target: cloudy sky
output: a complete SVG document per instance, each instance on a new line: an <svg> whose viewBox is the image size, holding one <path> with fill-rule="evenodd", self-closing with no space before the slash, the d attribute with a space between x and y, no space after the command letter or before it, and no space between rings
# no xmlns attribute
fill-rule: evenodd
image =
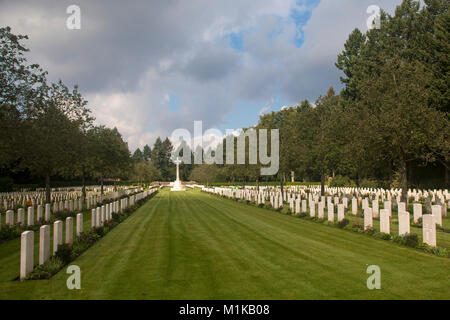
<svg viewBox="0 0 450 320"><path fill-rule="evenodd" d="M183 0L109 1L103 0L75 1L36 0L30 1L0 0L0 26L9 25L14 33L27 34L30 39L25 43L30 50L29 61L41 64L49 73L49 78L54 81L61 79L68 85L78 84L93 111L98 123L117 127L128 142L131 149L153 143L157 136L170 136L174 129L185 128L193 133L194 120L203 120L203 129L216 128L222 131L255 125L260 114L296 104L306 98L313 101L330 86L340 89L339 72L333 65L350 32L356 27L363 31L367 30L368 6L376 5L391 13L401 0ZM70 30L66 27L67 7L74 4L81 8L81 30Z"/></svg>

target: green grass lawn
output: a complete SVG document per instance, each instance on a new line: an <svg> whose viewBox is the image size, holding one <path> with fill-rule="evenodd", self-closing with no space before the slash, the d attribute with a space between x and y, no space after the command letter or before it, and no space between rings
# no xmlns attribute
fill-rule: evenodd
<svg viewBox="0 0 450 320"><path fill-rule="evenodd" d="M7 299L450 299L450 259L439 257L371 237L335 228L201 193L197 191L175 192L163 190L73 262L81 268L81 290L68 290L66 286L67 275L64 268L50 280L41 280L20 282L11 280L19 271L19 251L20 243L17 239L0 246L0 299ZM368 265L378 265L381 269L381 290L368 290L366 286L366 269Z"/></svg>

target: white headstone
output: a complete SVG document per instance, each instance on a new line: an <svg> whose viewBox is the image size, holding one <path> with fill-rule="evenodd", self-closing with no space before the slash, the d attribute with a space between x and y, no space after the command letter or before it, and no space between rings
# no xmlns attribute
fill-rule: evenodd
<svg viewBox="0 0 450 320"><path fill-rule="evenodd" d="M323 219L324 217L324 204L323 202L319 202L318 205L318 217L319 219Z"/></svg>
<svg viewBox="0 0 450 320"><path fill-rule="evenodd" d="M14 225L14 211L12 210L7 210L5 220L5 224L8 225Z"/></svg>
<svg viewBox="0 0 450 320"><path fill-rule="evenodd" d="M98 227L102 226L101 219L101 209L102 208L98 207L96 209L96 219L95 226Z"/></svg>
<svg viewBox="0 0 450 320"><path fill-rule="evenodd" d="M21 226L24 226L25 224L25 217L24 210L23 208L19 208L17 214L17 223L21 224Z"/></svg>
<svg viewBox="0 0 450 320"><path fill-rule="evenodd" d="M337 205L338 207L338 219L339 223L341 221L345 218L344 213L345 208L344 204L339 204Z"/></svg>
<svg viewBox="0 0 450 320"><path fill-rule="evenodd" d="M436 246L436 225L434 219L435 218L431 215L427 214L422 216L423 228L423 242L431 246Z"/></svg>
<svg viewBox="0 0 450 320"><path fill-rule="evenodd" d="M440 205L433 205L432 208L432 214L434 218L435 223L438 225L442 226L442 210Z"/></svg>
<svg viewBox="0 0 450 320"><path fill-rule="evenodd" d="M389 201L385 201L384 204L384 209L387 209L389 213L389 216L392 217L392 202L388 200Z"/></svg>
<svg viewBox="0 0 450 320"><path fill-rule="evenodd" d="M38 205L37 208L37 221L39 221L43 220L43 207L42 205Z"/></svg>
<svg viewBox="0 0 450 320"><path fill-rule="evenodd" d="M50 220L51 210L51 206L48 202L46 205L45 203L45 222L51 221Z"/></svg>
<svg viewBox="0 0 450 320"><path fill-rule="evenodd" d="M380 212L380 232L383 233L390 234L390 220L389 211L386 209L381 209Z"/></svg>
<svg viewBox="0 0 450 320"><path fill-rule="evenodd" d="M44 225L40 227L40 235L39 256L39 264L41 265L45 263L48 259L50 255L50 226L48 225Z"/></svg>
<svg viewBox="0 0 450 320"><path fill-rule="evenodd" d="M58 250L58 246L61 245L62 245L63 231L63 225L62 221L59 220L54 222L53 235L53 254Z"/></svg>
<svg viewBox="0 0 450 320"><path fill-rule="evenodd" d="M364 230L366 230L369 228L373 228L373 222L372 209L369 207L365 207L364 210Z"/></svg>
<svg viewBox="0 0 450 320"><path fill-rule="evenodd" d="M311 217L315 217L315 202L311 202L310 205L310 215Z"/></svg>
<svg viewBox="0 0 450 320"><path fill-rule="evenodd" d="M83 215L82 213L78 213L76 216L76 236L78 237L83 231Z"/></svg>
<svg viewBox="0 0 450 320"><path fill-rule="evenodd" d="M378 199L374 199L376 200L373 200L372 205L372 210L373 218L378 218L379 216L379 206Z"/></svg>
<svg viewBox="0 0 450 320"><path fill-rule="evenodd" d="M330 201L328 204L328 221L333 222L334 222L334 206Z"/></svg>
<svg viewBox="0 0 450 320"><path fill-rule="evenodd" d="M21 234L21 244L20 267L20 278L21 280L25 279L28 274L33 271L34 263L34 231L26 231Z"/></svg>
<svg viewBox="0 0 450 320"><path fill-rule="evenodd" d="M413 218L415 223L419 222L418 221L422 216L422 205L419 203L414 203L413 208Z"/></svg>
<svg viewBox="0 0 450 320"><path fill-rule="evenodd" d="M400 236L411 233L410 232L410 216L409 212L405 211L400 211L398 215L399 227L399 234Z"/></svg>
<svg viewBox="0 0 450 320"><path fill-rule="evenodd" d="M73 217L67 217L66 220L66 224L65 243L68 244L72 244L73 242Z"/></svg>
<svg viewBox="0 0 450 320"><path fill-rule="evenodd" d="M355 215L357 214L358 208L358 203L356 198L352 198L352 214Z"/></svg>
<svg viewBox="0 0 450 320"><path fill-rule="evenodd" d="M91 211L91 227L93 230L96 226L96 210L94 207Z"/></svg>
<svg viewBox="0 0 450 320"><path fill-rule="evenodd" d="M34 208L35 207L32 206L28 207L27 218L27 225L30 226L34 225Z"/></svg>

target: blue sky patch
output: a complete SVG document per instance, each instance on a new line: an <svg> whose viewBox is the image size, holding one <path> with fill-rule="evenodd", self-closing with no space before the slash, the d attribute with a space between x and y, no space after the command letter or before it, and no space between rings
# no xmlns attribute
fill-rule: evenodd
<svg viewBox="0 0 450 320"><path fill-rule="evenodd" d="M175 94L169 93L169 101L167 102L169 106L171 111L176 111L180 109L180 105L179 100Z"/></svg>
<svg viewBox="0 0 450 320"><path fill-rule="evenodd" d="M304 1L297 1L297 5L304 7L306 6L309 9L304 11L296 8L292 9L289 17L293 20L296 25L297 32L295 37L294 42L297 48L301 47L304 41L304 34L302 29L307 23L310 19L312 14L313 9L320 3L320 0L308 0Z"/></svg>
<svg viewBox="0 0 450 320"><path fill-rule="evenodd" d="M238 51L243 51L243 36L242 32L238 32L240 33L232 33L228 35L228 37L230 41L230 46L234 49Z"/></svg>

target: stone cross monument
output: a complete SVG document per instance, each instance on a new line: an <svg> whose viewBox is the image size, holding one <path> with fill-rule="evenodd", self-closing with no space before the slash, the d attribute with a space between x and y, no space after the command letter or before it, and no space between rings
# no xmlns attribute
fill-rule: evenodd
<svg viewBox="0 0 450 320"><path fill-rule="evenodd" d="M176 181L174 182L173 183L171 190L172 191L184 191L186 190L179 178L179 165L182 161L178 158L173 161L176 165Z"/></svg>

